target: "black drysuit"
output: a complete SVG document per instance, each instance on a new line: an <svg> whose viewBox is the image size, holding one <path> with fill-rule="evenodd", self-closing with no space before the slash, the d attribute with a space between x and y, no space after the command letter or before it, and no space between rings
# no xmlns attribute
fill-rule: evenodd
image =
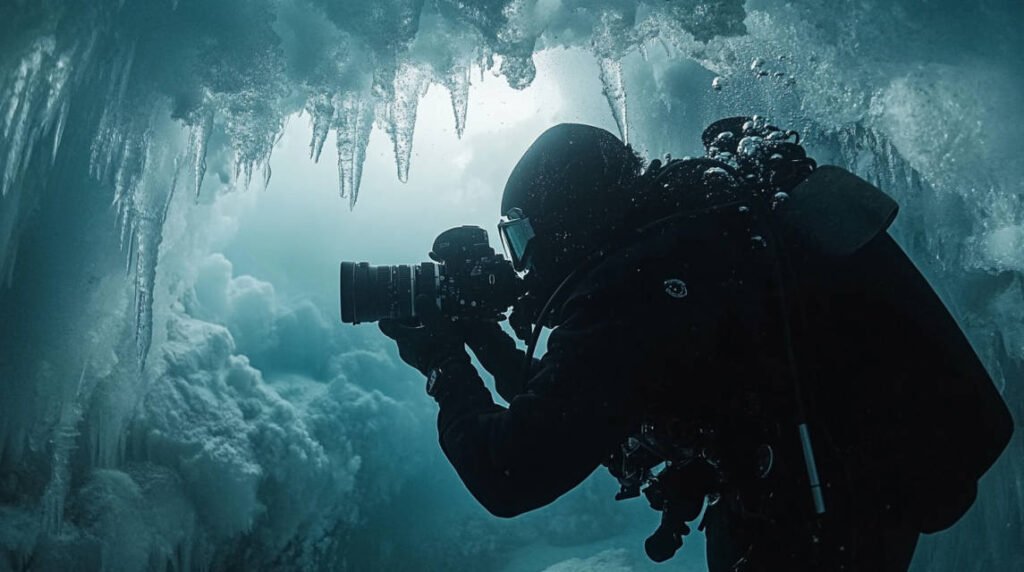
<svg viewBox="0 0 1024 572"><path fill-rule="evenodd" d="M919 272L885 230L895 214L895 204L878 190L838 168L824 167L791 193L791 200L775 213L741 201L667 219L587 269L561 300L546 352L525 384L517 383L522 357L509 338L474 349L495 376L508 408L496 405L471 366L460 363L444 372L448 389L438 396L440 445L471 493L494 515L509 517L546 505L584 480L643 423L694 422L719 433L720 454L738 475L723 486L722 500L706 512L710 570L789 570L815 569L906 570L919 533L950 527L974 501L977 481L1006 446L1012 426L1008 411L957 324ZM799 382L824 487L826 514L815 518L796 432L794 384ZM759 479L741 473L759 443L771 443L776 457L771 474Z"/></svg>

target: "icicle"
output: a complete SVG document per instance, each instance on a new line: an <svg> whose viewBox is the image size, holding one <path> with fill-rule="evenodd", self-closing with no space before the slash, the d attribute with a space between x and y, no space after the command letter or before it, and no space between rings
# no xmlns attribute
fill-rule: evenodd
<svg viewBox="0 0 1024 572"><path fill-rule="evenodd" d="M131 234L131 226L130 205L128 200L123 200L115 199L113 205L115 209L115 224L119 225L120 231L120 247L122 251L129 247L132 239Z"/></svg>
<svg viewBox="0 0 1024 572"><path fill-rule="evenodd" d="M236 124L235 132L231 135L235 152L234 165L235 181L244 180L243 188L248 189L251 185L254 173L258 166L262 172L261 179L265 184L269 183L270 170L268 166L271 158L273 149L283 130L283 125L277 116L268 118L264 117L245 117L246 123ZM228 118L229 133L232 119Z"/></svg>
<svg viewBox="0 0 1024 572"><path fill-rule="evenodd" d="M125 271L130 275L134 266L136 275L135 284L137 292L136 301L146 303L147 299L138 300L140 266L143 262L142 257L145 221L152 218L149 204L154 198L145 192L145 188L140 188L149 160L150 136L148 132L128 136L124 143L114 182L115 190L113 204L116 210L116 217L120 226L120 245L125 256ZM176 182L178 169L176 164L174 180Z"/></svg>
<svg viewBox="0 0 1024 572"><path fill-rule="evenodd" d="M600 56L599 60L600 72L600 78L603 86L602 91L608 102L623 142L628 143L627 97L623 82L621 62L615 59Z"/></svg>
<svg viewBox="0 0 1024 572"><path fill-rule="evenodd" d="M127 232L127 240L125 237L125 232L122 232L121 246L123 251L125 249L125 272L126 276L130 275L134 259L135 250L134 246L135 236L135 225L131 224L124 224L125 229L131 228Z"/></svg>
<svg viewBox="0 0 1024 572"><path fill-rule="evenodd" d="M147 207L139 210L134 218L137 232L135 238L136 249L135 276L135 338L139 369L144 367L152 340L153 318L153 292L155 287L159 248L162 241L162 231L176 188L176 177L166 189L166 193L153 192L146 197Z"/></svg>
<svg viewBox="0 0 1024 572"><path fill-rule="evenodd" d="M313 132L310 144L310 155L313 160L318 163L323 147L329 133L335 112L335 108L331 98L323 94L312 97L308 103L306 109L309 113L311 117Z"/></svg>
<svg viewBox="0 0 1024 572"><path fill-rule="evenodd" d="M244 179L244 188L248 190L251 185L251 183L254 170L254 163L250 161L246 161L243 165Z"/></svg>
<svg viewBox="0 0 1024 572"><path fill-rule="evenodd" d="M78 426L82 418L81 408L78 404L88 366L84 366L77 382L74 398L61 404L58 420L54 427L50 441L52 447L50 463L51 467L51 476L42 497L42 529L45 534L55 536L60 534L63 524L65 503L70 486L70 461L79 435Z"/></svg>
<svg viewBox="0 0 1024 572"><path fill-rule="evenodd" d="M671 58L673 56L671 47L669 46L668 42L666 42L664 38L658 36L658 41L662 48L667 58Z"/></svg>
<svg viewBox="0 0 1024 572"><path fill-rule="evenodd" d="M470 83L470 71L468 65L456 65L451 71L446 79L445 84L450 92L455 121L456 131L458 138L462 137L465 129Z"/></svg>
<svg viewBox="0 0 1024 572"><path fill-rule="evenodd" d="M152 264L149 259L155 257L155 253L151 253L146 237L150 233L146 232L141 235L137 241L138 258L136 264L136 276L134 281L135 293L134 301L135 313L135 337L138 362L141 368L145 361L150 345L152 337L152 296L151 287L155 282L155 260ZM149 272L151 266L153 271Z"/></svg>
<svg viewBox="0 0 1024 572"><path fill-rule="evenodd" d="M57 44L53 37L39 38L14 67L13 71L6 77L0 77L0 157L0 196L5 195L29 166L33 155L43 137L53 132L55 150L62 136L67 112L69 84L72 77L72 57L79 53L87 56L91 50L91 43L80 53L77 45L64 54L56 54Z"/></svg>
<svg viewBox="0 0 1024 572"><path fill-rule="evenodd" d="M486 71L493 67L494 63L494 55L492 50L485 45L480 47L478 54L478 58L477 65L479 66L480 80L482 83L485 79Z"/></svg>
<svg viewBox="0 0 1024 572"><path fill-rule="evenodd" d="M8 102L9 107L4 118L3 139L9 143L0 185L0 196L5 196L23 169L28 164L35 141L32 136L34 104L40 80L38 78L42 69L44 57L52 49L52 38L49 42L42 42L33 49L30 55L20 61Z"/></svg>
<svg viewBox="0 0 1024 572"><path fill-rule="evenodd" d="M35 78L43 63L44 54L52 49L53 39L48 39L41 42L34 47L29 54L20 61L17 67L17 71L12 82L11 92L7 96L9 106L4 118L4 124L3 135L4 139L11 140L12 128L15 124L16 117L21 117L25 114L24 110L26 106L31 104L35 83Z"/></svg>
<svg viewBox="0 0 1024 572"><path fill-rule="evenodd" d="M213 128L214 114L212 109L202 110L199 120L191 127L189 146L189 151L192 156L193 186L194 196L198 200L207 168L206 158L208 149L208 144ZM172 186L176 186L178 166L175 170L175 181Z"/></svg>
<svg viewBox="0 0 1024 572"><path fill-rule="evenodd" d="M42 118L43 130L47 130L52 122L58 116L59 110L63 108L62 102L66 84L69 78L71 68L68 56L62 56L56 60L56 62L45 80L49 87Z"/></svg>
<svg viewBox="0 0 1024 572"><path fill-rule="evenodd" d="M134 170L136 158L135 154L139 151L131 141L127 141L124 146L123 153L114 178L114 198L113 200L115 205L123 205L126 210L131 201L131 195L134 189L136 171Z"/></svg>
<svg viewBox="0 0 1024 572"><path fill-rule="evenodd" d="M395 76L393 99L390 103L386 126L393 142L399 181L404 183L408 181L408 177L416 118L419 99L425 94L429 84L429 77L426 71L414 65L402 62Z"/></svg>
<svg viewBox="0 0 1024 572"><path fill-rule="evenodd" d="M110 69L110 82L108 86L106 101L90 152L89 172L96 180L105 181L111 170L118 151L124 152L124 147L129 144L122 132L120 111L125 108L125 99L135 55L134 47L124 51L120 58L113 63Z"/></svg>
<svg viewBox="0 0 1024 572"><path fill-rule="evenodd" d="M349 198L350 206L354 207L358 196L365 154L374 119L373 107L368 98L351 93L335 99L337 114L335 119L336 137L336 144L338 155L338 171L340 196Z"/></svg>
<svg viewBox="0 0 1024 572"><path fill-rule="evenodd" d="M268 188L272 175L272 170L269 157L263 162L262 169L262 180L263 188L266 189Z"/></svg>
<svg viewBox="0 0 1024 572"><path fill-rule="evenodd" d="M127 207L127 203L129 199L127 192L128 186L125 182L129 176L126 173L127 164L129 157L126 151L126 155L123 159L114 178L114 194L112 203L118 210L123 212Z"/></svg>
<svg viewBox="0 0 1024 572"><path fill-rule="evenodd" d="M34 67L33 62L37 67L39 55L36 51L31 59L27 58L21 61L16 75L13 82L13 86L11 92L8 96L8 109L4 119L3 137L7 140L11 140L12 128L15 124L15 118L21 116L18 112L30 103L28 91L30 68Z"/></svg>
<svg viewBox="0 0 1024 572"><path fill-rule="evenodd" d="M110 111L109 106L104 108L100 118L90 151L90 156L88 170L90 176L97 180L102 180L104 173L103 161L102 156L110 149L110 143L106 141L110 136L112 129L109 125L110 119Z"/></svg>
<svg viewBox="0 0 1024 572"><path fill-rule="evenodd" d="M52 149L51 163L55 163L62 139L64 130L66 123L69 108L69 104L66 100L62 107L54 133Z"/></svg>
<svg viewBox="0 0 1024 572"><path fill-rule="evenodd" d="M244 188L248 189L251 183L253 171L253 164L252 160L247 160L240 151L236 151L235 158L234 177L236 182L240 179L244 179Z"/></svg>
<svg viewBox="0 0 1024 572"><path fill-rule="evenodd" d="M174 158L172 170L173 174L171 179L169 195L172 196L176 189L180 178L181 173L186 163L186 160L179 156ZM190 142L188 151L192 151Z"/></svg>

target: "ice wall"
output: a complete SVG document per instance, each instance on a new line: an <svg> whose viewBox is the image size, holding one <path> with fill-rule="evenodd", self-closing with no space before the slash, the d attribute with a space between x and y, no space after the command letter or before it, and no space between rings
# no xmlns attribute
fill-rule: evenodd
<svg viewBox="0 0 1024 572"><path fill-rule="evenodd" d="M234 275L201 247L179 260L159 260L172 207L201 210L231 189L270 182L270 156L287 120L311 122L310 157L318 161L329 138L336 147L339 194L356 205L369 136L377 128L391 140L398 180L416 176L412 144L419 100L431 84L449 91L455 130L464 132L470 84L491 73L524 90L535 79L534 52L551 47L575 47L593 54L609 110L622 136L649 154L693 154L700 127L724 115L757 112L803 132L812 154L867 176L895 195L904 208L895 232L956 310L1019 419L1024 366L1024 169L1019 147L1023 7L1010 0L968 3L910 0L837 3L823 0L775 1L390 0L372 3L342 0L12 0L0 4L0 272L8 287L0 295L0 521L0 568L62 568L62 559L92 555L96 568L123 557L126 569L215 567L301 557L324 566L341 565L346 544L310 545L355 522L351 500L367 440L384 439L402 430L377 427L338 445L326 436L357 428L361 407L384 411L395 424L416 415L354 386L341 365L326 362L292 380L294 399L283 402L264 388L261 334L287 322L296 331L317 331L317 312L278 305L270 285ZM920 569L981 570L1023 567L1024 470L1020 439L984 484L982 501L965 523L921 549ZM300 474L272 474L270 456L296 454L315 468ZM335 428L319 424L340 409L355 422ZM123 536L138 553L108 553ZM316 352L337 354L348 340L333 340ZM211 488L221 478L236 497ZM341 493L318 498L324 486ZM294 515L279 507L298 503Z"/></svg>

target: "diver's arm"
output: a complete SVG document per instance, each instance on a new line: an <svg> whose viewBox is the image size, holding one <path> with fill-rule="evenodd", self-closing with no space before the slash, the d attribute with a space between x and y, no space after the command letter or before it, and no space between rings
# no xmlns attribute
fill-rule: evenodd
<svg viewBox="0 0 1024 572"><path fill-rule="evenodd" d="M496 390L505 401L510 402L517 396L525 392L528 373L525 368L525 352L518 348L515 341L497 322L485 321L467 321L462 326L466 343L476 356L485 370L494 377ZM539 361L535 357L532 361L531 376L539 367Z"/></svg>
<svg viewBox="0 0 1024 572"><path fill-rule="evenodd" d="M446 371L443 367L435 396L440 406L438 421L439 438L443 450L469 490L486 509L497 516L510 517L546 505L577 485L605 460L612 448L624 439L629 428L626 422L629 399L626 393L629 378L620 352L610 352L610 345L620 338L615 330L620 325L606 319L588 319L581 315L571 318L553 332L539 370L528 383L530 390L515 397L507 408L495 405L476 372L469 364L458 362Z"/></svg>

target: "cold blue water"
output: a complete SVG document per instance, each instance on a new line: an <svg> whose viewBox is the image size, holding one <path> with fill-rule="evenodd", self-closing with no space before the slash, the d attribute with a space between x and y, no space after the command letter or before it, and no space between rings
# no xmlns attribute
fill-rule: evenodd
<svg viewBox="0 0 1024 572"><path fill-rule="evenodd" d="M1024 391L1024 109L1024 6L1019 1L625 0L0 0L0 570L353 570L654 571L641 546L659 518L642 500L614 502L615 480L600 472L549 507L513 520L496 519L474 504L435 442L434 404L423 393L423 382L373 326L343 326L338 319L337 262L408 263L423 260L436 233L462 223L495 229L504 179L529 143L551 124L568 121L594 124L618 133L648 158L699 154L702 127L726 115L758 114L799 133L817 162L841 165L888 191L902 206L893 233L954 311L1018 420ZM981 485L977 505L953 528L921 540L914 571L1024 571L1024 452L1019 435ZM677 558L656 569L703 570L703 539L695 533Z"/></svg>

